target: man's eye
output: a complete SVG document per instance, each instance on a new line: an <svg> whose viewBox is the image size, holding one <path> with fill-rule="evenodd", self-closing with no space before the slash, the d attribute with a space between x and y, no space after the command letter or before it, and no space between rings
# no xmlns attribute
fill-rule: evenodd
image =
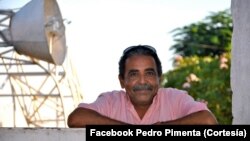
<svg viewBox="0 0 250 141"><path fill-rule="evenodd" d="M137 73L135 72L131 72L130 74L129 72L129 77L136 77L137 75Z"/></svg>
<svg viewBox="0 0 250 141"><path fill-rule="evenodd" d="M155 72L151 71L149 72L147 72L146 75L149 76L155 76Z"/></svg>

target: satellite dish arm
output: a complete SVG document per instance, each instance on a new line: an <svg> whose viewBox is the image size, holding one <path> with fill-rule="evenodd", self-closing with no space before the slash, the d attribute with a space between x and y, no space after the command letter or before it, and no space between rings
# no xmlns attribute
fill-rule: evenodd
<svg viewBox="0 0 250 141"><path fill-rule="evenodd" d="M3 15L3 18L0 19L0 39L1 37L0 43L0 47L5 47L12 46L11 40L9 26L10 28L10 23L11 19L14 14L15 13L11 10L1 10L0 8L0 15ZM9 20L9 24L4 24L5 20L6 21Z"/></svg>

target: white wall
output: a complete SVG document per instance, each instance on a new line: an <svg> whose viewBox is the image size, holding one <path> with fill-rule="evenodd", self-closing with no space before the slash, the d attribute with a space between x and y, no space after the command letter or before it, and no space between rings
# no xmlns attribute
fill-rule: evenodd
<svg viewBox="0 0 250 141"><path fill-rule="evenodd" d="M84 141L86 140L85 135L86 135L85 130L85 128L0 128L0 141Z"/></svg>
<svg viewBox="0 0 250 141"><path fill-rule="evenodd" d="M233 124L250 124L250 23L250 0L231 0L231 7L233 19L233 26L232 49L232 55L231 78L231 86L233 91L232 106L233 120Z"/></svg>

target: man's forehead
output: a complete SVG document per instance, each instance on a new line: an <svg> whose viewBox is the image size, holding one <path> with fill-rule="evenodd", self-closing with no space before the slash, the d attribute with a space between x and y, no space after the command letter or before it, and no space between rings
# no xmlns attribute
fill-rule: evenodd
<svg viewBox="0 0 250 141"><path fill-rule="evenodd" d="M136 72L134 71L145 71L152 70L156 71L157 69L157 67L153 57L144 55L139 55L141 56L137 55L139 56L134 56L130 58L127 59L125 63L125 72L127 73L132 71Z"/></svg>
<svg viewBox="0 0 250 141"><path fill-rule="evenodd" d="M155 62L154 58L152 56L146 55L135 55L131 56L126 59L126 63L130 62L129 63L131 62L138 61L144 62L146 60L151 60Z"/></svg>

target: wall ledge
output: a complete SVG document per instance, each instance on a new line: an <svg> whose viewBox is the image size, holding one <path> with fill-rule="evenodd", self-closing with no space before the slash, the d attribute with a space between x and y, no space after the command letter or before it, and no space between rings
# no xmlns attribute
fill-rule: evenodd
<svg viewBox="0 0 250 141"><path fill-rule="evenodd" d="M79 141L86 141L86 132L85 128L0 128L0 141Z"/></svg>

